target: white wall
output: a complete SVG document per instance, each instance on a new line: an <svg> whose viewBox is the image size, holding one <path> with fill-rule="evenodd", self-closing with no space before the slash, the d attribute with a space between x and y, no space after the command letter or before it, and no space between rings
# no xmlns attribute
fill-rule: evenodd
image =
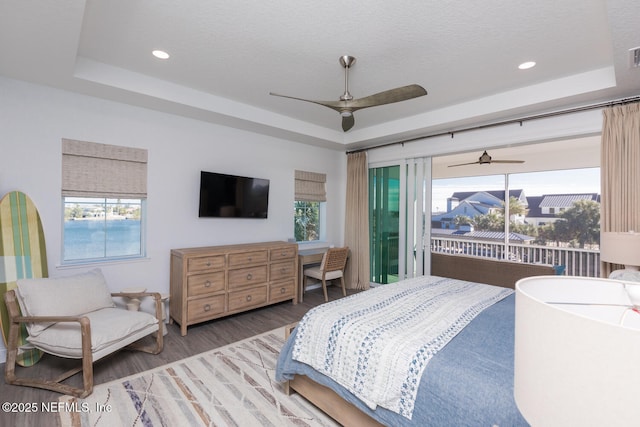
<svg viewBox="0 0 640 427"><path fill-rule="evenodd" d="M29 195L39 209L46 237L49 275L60 276L86 271L88 267L61 267L62 210L61 201L61 139L65 138L148 149L149 154L148 177L148 191L147 260L100 265L113 292L131 286L146 286L149 291L169 292L169 252L173 248L280 240L293 237L294 170L299 169L327 173L327 242L338 245L343 244L346 183L346 155L342 152L304 145L181 117L71 93L0 77L0 197L10 191L19 190ZM198 218L199 179L201 170L258 177L270 179L269 211L267 220ZM0 344L0 361L4 360L4 350Z"/></svg>

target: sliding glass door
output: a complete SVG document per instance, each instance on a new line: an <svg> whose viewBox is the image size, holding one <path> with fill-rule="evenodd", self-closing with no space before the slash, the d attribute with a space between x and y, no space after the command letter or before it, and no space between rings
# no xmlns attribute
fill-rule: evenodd
<svg viewBox="0 0 640 427"><path fill-rule="evenodd" d="M430 228L428 210L431 200L431 186L429 185L431 174L431 158L417 158L404 160L398 165L375 165L369 169L370 252L371 274L371 282L382 284L393 283L406 278L428 274L430 270L430 258L429 254Z"/></svg>
<svg viewBox="0 0 640 427"><path fill-rule="evenodd" d="M398 281L398 251L400 223L400 166L369 168L370 255L370 261L371 281L375 283L386 284Z"/></svg>

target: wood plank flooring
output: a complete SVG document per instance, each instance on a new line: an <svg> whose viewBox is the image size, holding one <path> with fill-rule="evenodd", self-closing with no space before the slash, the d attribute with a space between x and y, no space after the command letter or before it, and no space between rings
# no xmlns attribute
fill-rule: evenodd
<svg viewBox="0 0 640 427"><path fill-rule="evenodd" d="M159 355L152 355L140 352L126 351L119 352L107 359L98 361L94 366L94 384L97 385L163 365L280 327L300 320L309 309L325 302L321 288L308 290L305 294L304 302L294 305L289 301L189 327L186 336L182 337L178 324L167 325L168 333L164 338L164 349ZM33 403L40 409L43 403L55 403L61 395L57 393L34 388L8 385L0 380L0 401L14 403ZM0 412L0 426L48 427L59 425L59 418L57 413L42 413L39 409L38 413L14 413ZM38 364L30 368L16 368L19 376L53 377L57 373L63 372L71 366L70 361L52 356L46 355ZM328 286L330 301L342 297L340 286ZM68 380L69 384L80 386L82 382L79 374ZM348 294L356 292L348 289ZM4 373L4 363L0 367Z"/></svg>

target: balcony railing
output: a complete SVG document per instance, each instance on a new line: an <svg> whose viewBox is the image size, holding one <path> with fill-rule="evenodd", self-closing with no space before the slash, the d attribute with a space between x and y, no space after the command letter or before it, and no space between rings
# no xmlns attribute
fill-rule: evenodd
<svg viewBox="0 0 640 427"><path fill-rule="evenodd" d="M564 275L575 276L600 277L600 253L596 250L523 244L509 244L507 249L503 243L453 238L436 237L431 239L431 251L438 252L461 254L498 259L504 259L517 262L550 264L556 266L564 266Z"/></svg>

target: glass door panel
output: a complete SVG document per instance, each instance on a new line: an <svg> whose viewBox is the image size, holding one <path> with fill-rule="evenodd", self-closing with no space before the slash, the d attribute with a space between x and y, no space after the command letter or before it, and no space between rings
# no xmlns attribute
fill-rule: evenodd
<svg viewBox="0 0 640 427"><path fill-rule="evenodd" d="M369 169L370 254L370 260L371 282L383 284L398 282L398 273L400 205L400 166L389 166L387 167L373 168Z"/></svg>

